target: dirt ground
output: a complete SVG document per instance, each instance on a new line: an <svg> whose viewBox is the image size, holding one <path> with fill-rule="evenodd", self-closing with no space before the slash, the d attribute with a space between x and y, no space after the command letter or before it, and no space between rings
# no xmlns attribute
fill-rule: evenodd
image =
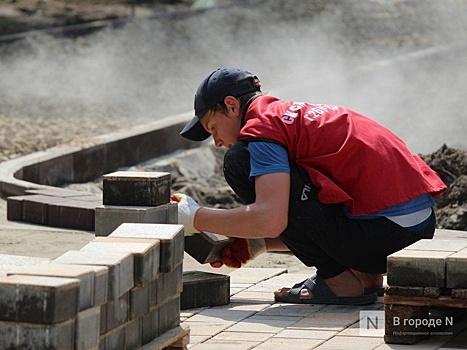
<svg viewBox="0 0 467 350"><path fill-rule="evenodd" d="M135 0L7 0L0 2L0 35L6 35L31 30L78 24L100 20L109 20L136 15L143 16L150 16L161 12L188 9L196 0L174 0L176 1L164 0L143 1Z"/></svg>

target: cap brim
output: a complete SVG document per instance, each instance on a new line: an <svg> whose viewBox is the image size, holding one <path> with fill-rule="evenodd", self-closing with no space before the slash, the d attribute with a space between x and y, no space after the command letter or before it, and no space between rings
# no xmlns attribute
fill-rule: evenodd
<svg viewBox="0 0 467 350"><path fill-rule="evenodd" d="M205 140L211 136L211 134L206 131L203 126L199 121L200 117L199 116L195 116L183 129L180 133L180 135L190 140L195 141L201 141ZM204 114L200 116L202 117Z"/></svg>

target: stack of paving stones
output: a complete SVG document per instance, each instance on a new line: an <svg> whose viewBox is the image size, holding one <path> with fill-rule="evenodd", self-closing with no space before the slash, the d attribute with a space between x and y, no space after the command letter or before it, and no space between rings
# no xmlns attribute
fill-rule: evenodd
<svg viewBox="0 0 467 350"><path fill-rule="evenodd" d="M107 237L97 237L78 251L69 251L47 263L15 269L0 279L0 349L73 349L77 350L100 349L106 350L137 349L143 346L147 349L159 349L159 338L172 330L173 338L166 340L171 344L181 340L180 349L188 343L188 329L180 328L180 296L182 288L183 226L159 224L125 224Z"/></svg>
<svg viewBox="0 0 467 350"><path fill-rule="evenodd" d="M164 172L131 172L118 171L103 176L103 205L96 206L95 217L95 236L107 236L123 223L154 223L177 224L178 218L177 203L170 203L170 173Z"/></svg>
<svg viewBox="0 0 467 350"><path fill-rule="evenodd" d="M11 221L19 221L48 226L91 231L94 231L95 225L95 208L102 204L102 195L56 188L48 189L26 190L24 195L20 196L11 196L7 198L7 219Z"/></svg>
<svg viewBox="0 0 467 350"><path fill-rule="evenodd" d="M184 234L182 225L167 223L171 206L167 174L122 174L120 182L112 175L108 177L112 183L106 187L103 196L104 205L101 212L102 221L96 221L107 229L112 218L119 222L118 209L138 215L133 205L141 202L145 209L156 207L162 212L159 223L125 223L105 235L98 236L79 250L69 251L49 262L23 268L18 268L6 273L6 277L0 277L0 349L73 349L77 350L100 349L104 350L135 349L156 350L168 347L185 349L189 339L189 329L180 326L180 300L182 288L182 268L184 249ZM125 200L126 194L134 191L138 192L137 199L133 194ZM146 186L140 187L141 182L146 182ZM177 217L175 204L175 222Z"/></svg>
<svg viewBox="0 0 467 350"><path fill-rule="evenodd" d="M412 344L428 336L448 334L455 324L456 320L467 317L467 241L459 239L446 240L442 239L433 240L423 239L389 256L387 264L387 284L384 300L385 308L385 343Z"/></svg>

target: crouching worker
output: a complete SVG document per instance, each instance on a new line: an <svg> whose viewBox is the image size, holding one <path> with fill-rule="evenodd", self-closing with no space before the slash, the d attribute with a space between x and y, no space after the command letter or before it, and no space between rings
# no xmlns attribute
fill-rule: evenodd
<svg viewBox="0 0 467 350"><path fill-rule="evenodd" d="M420 239L433 237L435 228L434 197L441 195L447 188L436 173L418 156L410 152L404 142L391 132L368 117L341 106L289 101L261 94L259 78L242 68L224 67L213 71L198 87L195 97L195 116L182 130L181 135L189 140L202 141L212 136L217 147L228 147L224 160L224 175L227 182L243 202L244 206L226 210L201 207L190 197L179 193L174 197L179 203L179 222L188 234L205 231L237 238L231 248L224 249L222 260L211 265L239 267L259 254L268 251L290 251L307 266L315 266L318 274L293 286L275 292L275 301L297 303L362 305L374 302L382 286L388 256Z"/></svg>

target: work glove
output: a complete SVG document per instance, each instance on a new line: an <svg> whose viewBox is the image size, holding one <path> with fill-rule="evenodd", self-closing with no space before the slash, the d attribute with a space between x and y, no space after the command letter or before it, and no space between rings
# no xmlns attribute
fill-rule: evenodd
<svg viewBox="0 0 467 350"><path fill-rule="evenodd" d="M194 221L196 214L200 207L192 198L184 194L177 193L172 195L171 196L171 200L178 203L178 223L184 226L184 232L185 236L191 236L195 234L201 232L194 227Z"/></svg>
<svg viewBox="0 0 467 350"><path fill-rule="evenodd" d="M252 260L261 254L267 252L267 248L266 246L265 239L250 239L236 238L231 246L222 249L222 256L221 261L217 261L210 263L212 267L219 268L225 265L232 268L239 268L248 262Z"/></svg>

